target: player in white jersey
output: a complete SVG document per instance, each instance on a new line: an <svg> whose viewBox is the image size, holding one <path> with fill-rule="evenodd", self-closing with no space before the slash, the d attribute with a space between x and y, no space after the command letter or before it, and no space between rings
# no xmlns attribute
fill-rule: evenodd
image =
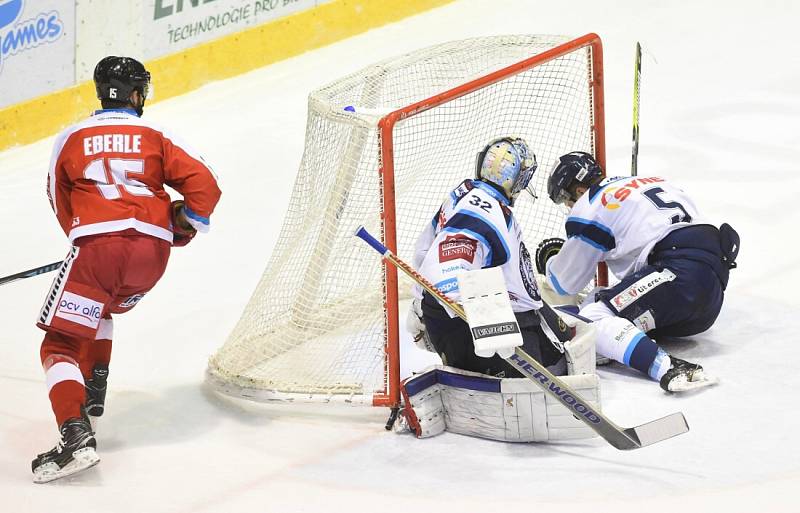
<svg viewBox="0 0 800 513"><path fill-rule="evenodd" d="M688 390L714 383L699 366L669 355L650 337L694 335L710 328L720 312L730 269L734 268L740 237L725 223L718 229L703 218L692 200L684 191L661 177L604 177L603 171L590 154L582 152L572 152L559 158L552 170L548 185L548 193L553 202L571 207L566 223L567 241L547 241L537 251L537 270L546 274L547 284L561 295L575 295L590 283L599 262L604 261L620 282L587 298L580 310L581 315L592 320L597 328L597 350L599 354L639 370L660 383L661 387L670 392Z"/></svg>
<svg viewBox="0 0 800 513"><path fill-rule="evenodd" d="M492 141L478 155L476 166L476 179L466 179L449 193L446 199L418 238L413 263L423 276L454 300L459 301L459 291L456 276L461 271L499 266L503 271L511 302L525 340L524 350L557 373L565 370L563 355L549 340L542 330L537 312L542 303L535 280L530 255L523 241L521 229L512 212L515 199L526 188L537 167L535 156L522 139L506 137ZM417 299L409 315L409 325L418 328L420 335L427 333L428 346L440 355L445 365L496 376L517 377L521 375L500 357L482 358L475 356L469 326L417 285L414 292Z"/></svg>

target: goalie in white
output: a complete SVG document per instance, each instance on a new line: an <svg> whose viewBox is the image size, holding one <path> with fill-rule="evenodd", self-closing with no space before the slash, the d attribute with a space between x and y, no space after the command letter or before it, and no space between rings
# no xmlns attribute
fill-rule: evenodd
<svg viewBox="0 0 800 513"><path fill-rule="evenodd" d="M604 172L589 153L573 152L560 157L553 166L548 185L548 194L553 202L571 207L566 223L567 239L560 248L551 244L537 252L537 271L546 272L547 284L560 295L573 295L588 285L599 262L604 261L620 282L610 288L590 294L579 313L593 321L597 330L597 353L643 372L669 392L685 391L715 383L701 367L667 354L651 337L692 335L706 330L714 323L721 309L730 269L734 268L740 237L725 223L718 229L703 219L691 198L682 190L660 177L604 177Z"/></svg>
<svg viewBox="0 0 800 513"><path fill-rule="evenodd" d="M535 156L521 138L505 137L490 142L477 156L475 179L466 179L451 192L418 238L413 264L423 276L454 301L460 301L458 274L467 271L496 267L501 270L523 341L522 349L555 374L584 374L579 376L565 376L573 387L594 402L599 401L597 377L594 373L594 338L591 326L581 322L580 335L567 343L567 352L553 334L554 329L567 331L565 326L549 328L539 313L542 305L529 253L522 239L522 232L511 210L518 195L526 189L537 167ZM433 435L445 429L461 433L508 441L536 441L593 436L593 432L575 418L560 404L544 395L541 390L498 355L487 358L476 356L469 325L417 284L414 289L415 298L406 324L420 346L439 354L447 368L428 371L407 381L403 388L406 405L404 419L420 437Z"/></svg>

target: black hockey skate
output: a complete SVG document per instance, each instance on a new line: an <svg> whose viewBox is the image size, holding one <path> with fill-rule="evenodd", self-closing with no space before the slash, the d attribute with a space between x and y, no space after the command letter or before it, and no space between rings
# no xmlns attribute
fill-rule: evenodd
<svg viewBox="0 0 800 513"><path fill-rule="evenodd" d="M95 417L103 416L104 410L104 405L107 388L107 379L109 371L107 365L96 365L92 371L92 378L86 381L85 385L86 393L86 411L88 415Z"/></svg>
<svg viewBox="0 0 800 513"><path fill-rule="evenodd" d="M671 365L670 369L663 375L660 381L661 388L668 392L684 392L712 385L718 383L717 379L709 376L705 373L702 366L688 362L670 355Z"/></svg>
<svg viewBox="0 0 800 513"><path fill-rule="evenodd" d="M84 416L80 418L71 418L64 422L60 428L61 439L53 449L36 457L32 462L33 482L38 483L44 483L74 474L93 466L99 462L99 458L96 453L96 441L89 420Z"/></svg>

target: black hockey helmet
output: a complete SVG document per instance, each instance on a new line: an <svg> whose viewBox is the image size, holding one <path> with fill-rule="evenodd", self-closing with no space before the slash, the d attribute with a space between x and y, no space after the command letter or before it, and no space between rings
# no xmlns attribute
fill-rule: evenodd
<svg viewBox="0 0 800 513"><path fill-rule="evenodd" d="M570 201L577 201L575 189L580 185L590 187L601 181L604 176L604 172L591 154L580 151L574 151L560 157L554 164L548 180L548 194L551 200L557 204L561 204Z"/></svg>
<svg viewBox="0 0 800 513"><path fill-rule="evenodd" d="M127 102L132 92L137 89L145 100L149 92L150 74L141 62L129 57L107 56L98 62L94 71L94 80L98 99Z"/></svg>

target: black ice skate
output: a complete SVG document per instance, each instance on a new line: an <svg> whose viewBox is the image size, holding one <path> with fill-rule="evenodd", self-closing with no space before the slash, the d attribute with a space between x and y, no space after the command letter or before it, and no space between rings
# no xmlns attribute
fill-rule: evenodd
<svg viewBox="0 0 800 513"><path fill-rule="evenodd" d="M96 441L87 417L67 419L60 428L61 438L56 447L46 453L40 454L32 461L33 481L37 483L44 483L74 474L93 466L99 462L99 458L96 453Z"/></svg>
<svg viewBox="0 0 800 513"><path fill-rule="evenodd" d="M671 367L660 380L660 385L666 392L684 392L712 385L718 383L717 379L709 376L705 373L702 366L688 362L670 355Z"/></svg>
<svg viewBox="0 0 800 513"><path fill-rule="evenodd" d="M86 393L86 411L88 415L95 417L101 417L104 412L104 405L107 388L107 379L109 371L107 365L96 365L93 369L92 374L92 378L86 381L85 385Z"/></svg>

